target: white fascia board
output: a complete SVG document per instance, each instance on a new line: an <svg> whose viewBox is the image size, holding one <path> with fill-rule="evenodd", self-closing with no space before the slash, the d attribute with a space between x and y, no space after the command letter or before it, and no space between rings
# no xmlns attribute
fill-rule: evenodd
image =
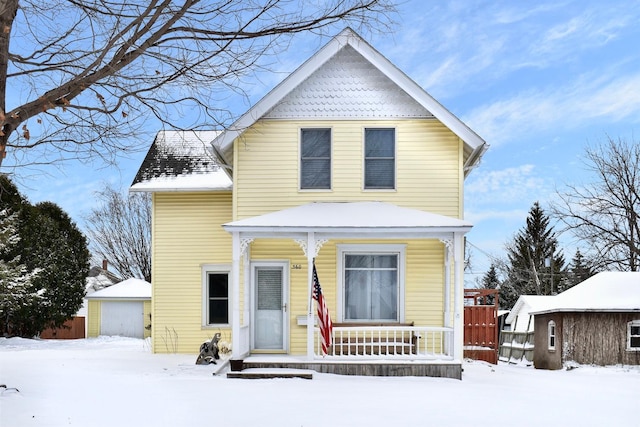
<svg viewBox="0 0 640 427"><path fill-rule="evenodd" d="M450 238L452 233L466 233L470 231L472 227L413 227L401 228L379 227L304 227L287 227L269 226L265 227L239 226L222 225L223 229L231 233L238 232L246 236L265 237L273 238L293 235L296 236L305 236L312 231L316 236L342 238L381 238L441 238L445 239Z"/></svg>
<svg viewBox="0 0 640 427"><path fill-rule="evenodd" d="M224 157L225 162L229 163L229 153L232 142L248 128L258 120L294 89L306 79L323 64L339 51L345 43L346 30L341 33L341 34L335 37L274 88L243 115L225 131L218 136L213 142L219 149L220 154Z"/></svg>
<svg viewBox="0 0 640 427"><path fill-rule="evenodd" d="M217 137L213 143L218 146L222 157L228 165L230 161L230 150L232 142L265 114L296 87L305 80L343 47L348 44L380 70L384 74L430 112L473 150L476 155L471 157L475 163L486 150L487 145L484 140L410 78L352 30L347 28L329 42L259 101L224 132Z"/></svg>

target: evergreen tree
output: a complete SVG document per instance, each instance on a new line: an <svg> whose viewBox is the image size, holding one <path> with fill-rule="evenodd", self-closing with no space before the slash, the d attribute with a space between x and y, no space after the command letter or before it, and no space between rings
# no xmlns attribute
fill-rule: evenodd
<svg viewBox="0 0 640 427"><path fill-rule="evenodd" d="M29 271L25 265L20 263L20 256L8 256L14 249L20 240L17 230L17 213L11 213L9 208L0 209L0 331L5 335L9 335L15 329L19 319L24 316L23 307L36 304L41 297L33 287L33 278L37 276L39 270Z"/></svg>
<svg viewBox="0 0 640 427"><path fill-rule="evenodd" d="M481 284L482 289L500 289L500 280L499 280L495 264L493 262L489 269L485 274L482 279ZM494 299L491 295L486 302L488 304L494 304Z"/></svg>
<svg viewBox="0 0 640 427"><path fill-rule="evenodd" d="M597 273L592 267L592 263L583 256L579 249L577 249L568 269L566 284L563 289L560 289L561 292L582 282Z"/></svg>
<svg viewBox="0 0 640 427"><path fill-rule="evenodd" d="M32 206L20 196L12 183L5 178L1 183L4 190L0 194L1 205L0 230L2 243L0 253L0 293L2 293L0 327L3 335L31 337L50 326L56 327L75 314L82 305L85 279L88 273L90 256L85 238L65 212L53 203L45 202ZM14 213L10 214L10 205Z"/></svg>
<svg viewBox="0 0 640 427"><path fill-rule="evenodd" d="M511 308L520 295L554 295L563 286L565 273L565 261L562 252L557 249L558 245L555 233L549 224L550 220L537 201L531 208L526 221L526 226L515 235L513 242L507 245L507 263L506 268L507 276L501 288L500 298L502 307Z"/></svg>

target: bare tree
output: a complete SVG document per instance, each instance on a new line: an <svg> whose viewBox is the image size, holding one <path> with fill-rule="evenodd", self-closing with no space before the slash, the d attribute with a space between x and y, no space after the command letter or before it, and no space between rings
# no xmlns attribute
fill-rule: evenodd
<svg viewBox="0 0 640 427"><path fill-rule="evenodd" d="M336 25L388 30L389 18L394 10L390 0L332 0L313 2L297 0L0 0L0 167L8 149L16 156L15 165L48 163L71 159L85 161L101 158L112 163L117 155L141 148L139 144L148 142L138 137L144 124L154 120L160 126L197 129L223 126L233 119L225 103L230 90L241 93L242 78L265 64L260 60L285 49L293 34L311 31L323 34L336 29Z"/></svg>
<svg viewBox="0 0 640 427"><path fill-rule="evenodd" d="M151 195L147 193L132 193L125 195L113 188L108 186L96 194L100 205L93 209L87 218L87 232L90 240L89 246L94 255L107 260L120 274L124 278L136 277L151 282Z"/></svg>
<svg viewBox="0 0 640 427"><path fill-rule="evenodd" d="M587 148L585 158L585 167L595 175L595 181L584 185L568 185L566 190L559 194L560 201L552 206L552 213L578 238L588 245L587 251L593 254L590 258L594 259L596 269L606 268L633 271L640 271L640 143L621 139L609 139L597 146Z"/></svg>

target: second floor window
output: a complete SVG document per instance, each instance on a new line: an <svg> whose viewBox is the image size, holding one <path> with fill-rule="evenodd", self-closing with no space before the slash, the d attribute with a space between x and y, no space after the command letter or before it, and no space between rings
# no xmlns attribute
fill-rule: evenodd
<svg viewBox="0 0 640 427"><path fill-rule="evenodd" d="M331 130L326 128L301 129L301 138L300 189L331 189Z"/></svg>
<svg viewBox="0 0 640 427"><path fill-rule="evenodd" d="M364 189L395 189L395 129L391 128L375 128L373 129L365 129L364 166Z"/></svg>

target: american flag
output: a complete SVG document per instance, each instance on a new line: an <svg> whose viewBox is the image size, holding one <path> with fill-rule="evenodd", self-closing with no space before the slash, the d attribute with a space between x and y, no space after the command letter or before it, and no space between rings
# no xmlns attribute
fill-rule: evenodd
<svg viewBox="0 0 640 427"><path fill-rule="evenodd" d="M332 323L329 311L326 305L316 271L315 262L313 268L313 299L317 301L317 310L320 332L322 340L322 348L323 356L327 354L328 347L331 345L332 339Z"/></svg>

